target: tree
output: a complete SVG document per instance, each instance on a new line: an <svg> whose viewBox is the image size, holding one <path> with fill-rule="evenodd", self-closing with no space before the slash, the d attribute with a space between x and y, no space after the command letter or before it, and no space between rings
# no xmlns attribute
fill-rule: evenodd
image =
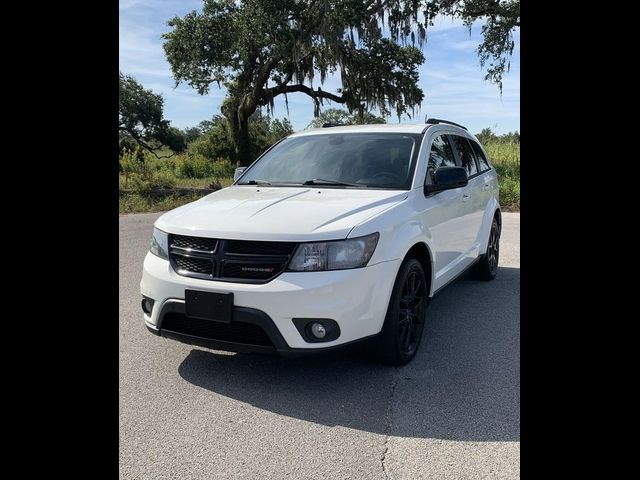
<svg viewBox="0 0 640 480"><path fill-rule="evenodd" d="M160 135L159 139L161 139L162 143L171 149L175 153L179 153L183 152L186 148L186 142L185 135L183 131L177 128L172 126L168 126L164 132Z"/></svg>
<svg viewBox="0 0 640 480"><path fill-rule="evenodd" d="M133 142L152 153L158 158L156 151L164 145L174 148L184 149L184 140L178 130L170 126L170 121L163 119L163 100L161 96L144 87L131 76L119 73L119 123L120 145L129 147Z"/></svg>
<svg viewBox="0 0 640 480"><path fill-rule="evenodd" d="M369 112L364 112L364 116L353 114L341 109L331 108L326 110L325 110L310 123L308 127L311 128L319 128L325 123L350 125L361 124L383 124L387 121L382 117L377 116Z"/></svg>
<svg viewBox="0 0 640 480"><path fill-rule="evenodd" d="M270 129L271 141L272 144L287 136L295 132L290 122L287 118L282 119L284 120L274 119L271 123Z"/></svg>
<svg viewBox="0 0 640 480"><path fill-rule="evenodd" d="M195 140L201 136L203 132L202 131L199 126L194 126L196 127L187 127L184 131L184 135L185 143L188 144Z"/></svg>
<svg viewBox="0 0 640 480"><path fill-rule="evenodd" d="M212 120L206 120L199 124L203 134L197 139L189 144L189 151L195 154L199 154L212 161L222 158L228 159L233 158L233 145L229 122L224 117L214 116ZM249 150L252 157L257 157L268 148L282 138L293 133L293 129L288 119L272 119L258 110L249 119L248 124L250 141Z"/></svg>
<svg viewBox="0 0 640 480"><path fill-rule="evenodd" d="M514 131L516 132L509 132L500 136L500 139L506 142L511 143L519 144L520 142L520 135L518 131Z"/></svg>
<svg viewBox="0 0 640 480"><path fill-rule="evenodd" d="M399 116L412 113L423 101L423 92L418 86L418 66L425 60L419 48L425 40L427 27L438 13L462 18L467 26L477 19L487 19L482 31L484 39L478 49L481 66L489 62L486 78L502 87L502 74L509 69L508 59L514 49L512 31L520 25L519 0L204 0L203 9L169 20L170 31L163 35L165 53L176 83L186 82L201 94L206 94L213 83L226 88L227 93L220 110L229 122L234 150L234 158L247 165L251 159L248 119L259 108L273 109L275 96L298 92L306 94L314 102L314 116L320 115L320 106L326 101L344 105L350 113L357 112L360 116L375 107L386 117L392 109ZM322 86L329 74L340 73L342 86L333 93L312 85L318 76Z"/></svg>
<svg viewBox="0 0 640 480"><path fill-rule="evenodd" d="M485 144L489 142L490 141L495 140L498 138L496 136L491 129L492 128L483 128L480 133L476 134L476 138L481 142L479 143Z"/></svg>
<svg viewBox="0 0 640 480"><path fill-rule="evenodd" d="M426 32L418 17L420 2L415 0L332 0L314 1L292 0L205 0L201 14L195 11L169 21L170 31L164 35L164 49L176 83L186 82L202 94L206 94L211 84L224 85L228 93L220 110L229 122L234 148L234 157L245 165L252 160L249 135L249 118L260 106L272 110L275 96L298 92L308 95L314 104L314 114L319 115L322 102L329 101L345 105L350 112L363 113L375 106L385 114L392 108L400 116L414 111L423 99L423 91L417 86L418 74L417 68L424 60L421 51L412 44L424 42ZM343 86L334 93L312 86L318 74L322 85L328 75L339 70Z"/></svg>
<svg viewBox="0 0 640 480"><path fill-rule="evenodd" d="M220 115L214 115L211 120L204 120L199 123L198 128L201 130L202 134L205 134L217 125L225 121L224 117Z"/></svg>
<svg viewBox="0 0 640 480"><path fill-rule="evenodd" d="M482 68L489 62L485 79L498 85L502 93L502 80L504 73L509 71L510 66L509 59L513 52L514 47L513 32L520 27L520 0L427 0L426 5L426 16L430 25L437 14L448 15L462 19L465 25L469 27L478 19L484 19L485 23L481 28L483 39L477 51Z"/></svg>

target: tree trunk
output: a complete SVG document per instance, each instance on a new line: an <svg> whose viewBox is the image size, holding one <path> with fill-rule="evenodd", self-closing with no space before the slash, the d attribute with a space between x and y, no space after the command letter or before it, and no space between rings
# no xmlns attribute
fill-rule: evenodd
<svg viewBox="0 0 640 480"><path fill-rule="evenodd" d="M251 147L248 128L248 120L242 111L234 109L229 111L227 117L229 121L231 129L231 134L235 156L235 161L239 161L241 166L248 166L253 160L251 153Z"/></svg>

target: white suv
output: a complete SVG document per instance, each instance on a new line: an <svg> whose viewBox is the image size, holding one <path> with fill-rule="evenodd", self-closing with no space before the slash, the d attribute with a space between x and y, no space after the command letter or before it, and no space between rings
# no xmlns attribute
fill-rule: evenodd
<svg viewBox="0 0 640 480"><path fill-rule="evenodd" d="M462 126L443 120L431 119L421 125L330 126L296 133L275 144L239 176L233 185L162 215L155 223L150 251L145 258L141 288L145 324L152 333L187 343L220 350L266 352L292 355L332 349L366 339L377 345L375 350L386 363L400 365L410 362L419 348L430 298L471 266L472 274L483 280L493 280L497 271L501 222L497 177L480 143Z"/></svg>

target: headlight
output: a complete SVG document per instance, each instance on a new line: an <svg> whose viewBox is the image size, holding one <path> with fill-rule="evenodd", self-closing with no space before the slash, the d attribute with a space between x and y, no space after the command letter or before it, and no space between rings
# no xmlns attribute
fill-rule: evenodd
<svg viewBox="0 0 640 480"><path fill-rule="evenodd" d="M379 237L379 233L374 233L370 235L347 240L316 243L304 243L299 245L288 267L288 271L315 271L349 269L366 266L376 247Z"/></svg>
<svg viewBox="0 0 640 480"><path fill-rule="evenodd" d="M167 233L160 230L154 227L153 234L151 241L150 248L150 252L163 259L168 259L168 237Z"/></svg>

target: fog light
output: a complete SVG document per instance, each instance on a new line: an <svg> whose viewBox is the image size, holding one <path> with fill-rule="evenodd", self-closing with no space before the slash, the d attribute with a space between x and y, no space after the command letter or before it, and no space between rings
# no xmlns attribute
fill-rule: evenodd
<svg viewBox="0 0 640 480"><path fill-rule="evenodd" d="M321 339L325 337L326 335L326 331L325 327L321 323L315 322L311 324L311 331L314 337Z"/></svg>
<svg viewBox="0 0 640 480"><path fill-rule="evenodd" d="M143 312L149 315L151 314L154 302L155 301L151 299L146 297L143 297L141 304Z"/></svg>
<svg viewBox="0 0 640 480"><path fill-rule="evenodd" d="M296 328L306 343L320 343L333 341L339 338L340 334L340 328L337 322L333 319L321 318L291 318Z"/></svg>

